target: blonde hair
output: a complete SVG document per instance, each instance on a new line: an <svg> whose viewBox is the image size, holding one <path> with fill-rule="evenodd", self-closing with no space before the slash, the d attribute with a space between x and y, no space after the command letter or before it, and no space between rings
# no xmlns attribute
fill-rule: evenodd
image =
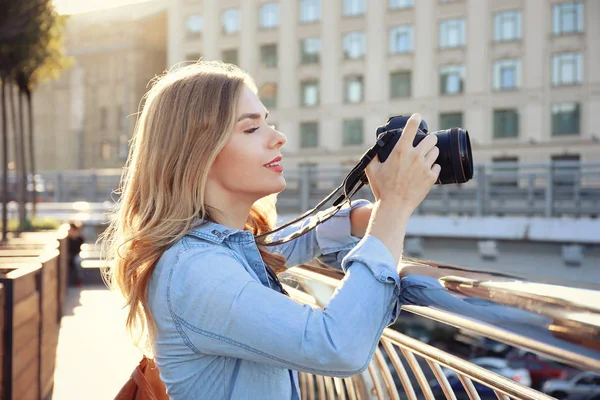
<svg viewBox="0 0 600 400"><path fill-rule="evenodd" d="M121 180L119 191L120 197L111 216L110 226L102 235L104 256L109 267L105 273L106 283L124 296L128 310L126 326L138 347L143 338L147 339L146 345L151 344L155 333L155 322L147 307L149 279L163 252L192 230L199 219L212 220L209 210L205 204L205 188L209 169L217 155L226 144L235 123L238 100L245 85L256 93L256 85L249 75L234 65L217 62L198 62L169 72L156 79L147 94L132 137L129 155ZM252 207L245 228L257 235L273 229L275 218L274 195L256 202ZM277 273L284 271L285 258L259 247L263 260Z"/></svg>

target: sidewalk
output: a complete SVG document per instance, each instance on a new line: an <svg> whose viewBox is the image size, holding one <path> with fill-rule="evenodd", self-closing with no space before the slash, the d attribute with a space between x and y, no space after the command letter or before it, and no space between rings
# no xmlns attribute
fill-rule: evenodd
<svg viewBox="0 0 600 400"><path fill-rule="evenodd" d="M113 399L141 358L141 353L134 347L125 330L125 311L121 307L121 300L102 285L86 285L81 288L69 288L65 308L60 327L54 383L53 400L102 400Z"/></svg>

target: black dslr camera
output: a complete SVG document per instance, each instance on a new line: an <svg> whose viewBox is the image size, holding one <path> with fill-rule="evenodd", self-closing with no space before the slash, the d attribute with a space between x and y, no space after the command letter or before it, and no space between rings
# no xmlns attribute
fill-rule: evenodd
<svg viewBox="0 0 600 400"><path fill-rule="evenodd" d="M473 167L471 147L468 131L458 127L429 133L427 125L424 120L422 120L412 146L416 147L427 135L432 134L437 136L438 140L436 145L439 149L439 155L435 162L441 166L441 170L437 184L464 183L470 180L473 175ZM376 134L378 142L383 141L377 150L380 162L384 162L386 160L402 134L402 131L409 118L408 116L395 116L389 118L383 126L377 128Z"/></svg>

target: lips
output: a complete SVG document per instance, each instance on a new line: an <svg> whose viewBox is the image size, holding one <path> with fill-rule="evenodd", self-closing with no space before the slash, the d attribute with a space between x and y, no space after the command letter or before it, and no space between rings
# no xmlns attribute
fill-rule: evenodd
<svg viewBox="0 0 600 400"><path fill-rule="evenodd" d="M275 158L269 162L263 165L265 166L269 166L271 164L280 162L282 158L283 157L279 156Z"/></svg>

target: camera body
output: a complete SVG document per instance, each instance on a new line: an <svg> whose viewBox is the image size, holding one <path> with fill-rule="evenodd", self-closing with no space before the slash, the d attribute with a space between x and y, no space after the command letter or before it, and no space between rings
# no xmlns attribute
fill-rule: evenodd
<svg viewBox="0 0 600 400"><path fill-rule="evenodd" d="M435 184L465 183L473 178L473 166L471 146L468 131L458 127L429 133L428 126L423 119L419 126L417 133L413 142L413 146L417 146L426 136L432 134L438 137L437 146L439 149L439 155L435 162L441 166L441 171L438 180ZM376 134L378 141L383 141L383 145L378 148L377 153L380 162L384 162L388 157L401 136L404 128L410 116L399 115L391 117L387 120L385 124L377 128Z"/></svg>

